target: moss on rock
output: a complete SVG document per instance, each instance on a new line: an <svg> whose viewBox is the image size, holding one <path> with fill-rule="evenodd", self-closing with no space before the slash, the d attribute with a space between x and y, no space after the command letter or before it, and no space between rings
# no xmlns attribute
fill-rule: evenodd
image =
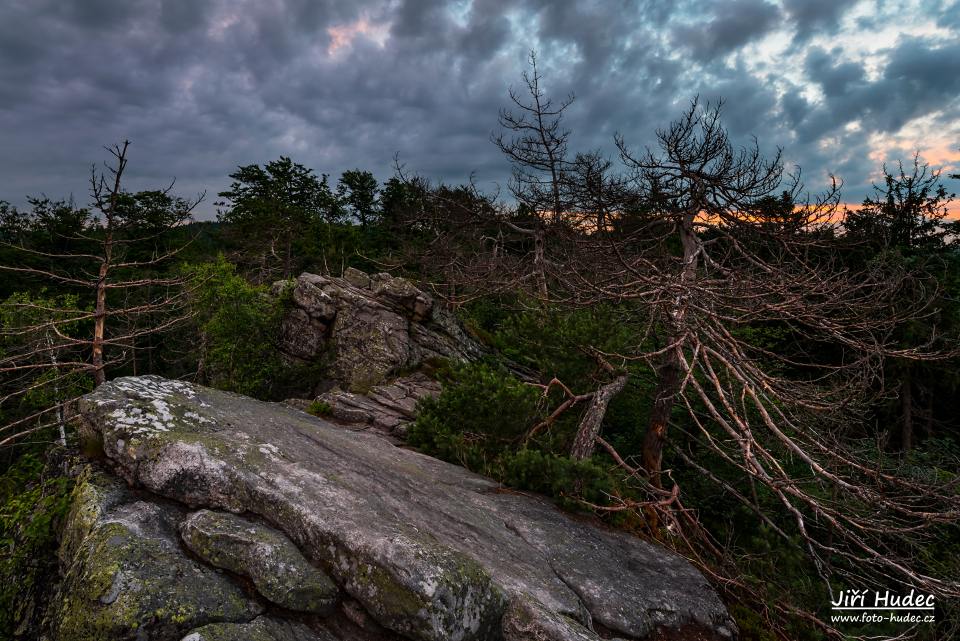
<svg viewBox="0 0 960 641"><path fill-rule="evenodd" d="M207 625L192 631L181 641L336 641L328 632L315 632L304 625L280 620L270 617L262 616L249 623L220 623Z"/></svg>
<svg viewBox="0 0 960 641"><path fill-rule="evenodd" d="M183 514L175 507L138 500L115 479L92 470L83 474L74 494L74 503L63 534L60 555L65 575L60 598L52 617L52 637L57 641L90 641L104 639L167 639L209 622L224 621L249 621L263 610L227 577L186 557L176 542L174 524Z"/></svg>
<svg viewBox="0 0 960 641"><path fill-rule="evenodd" d="M202 510L192 514L180 524L180 533L187 547L201 558L210 564L250 578L260 594L272 602L287 609L322 615L330 614L336 605L338 589L328 576L310 564L288 538L274 529L232 514Z"/></svg>
<svg viewBox="0 0 960 641"><path fill-rule="evenodd" d="M472 558L440 545L429 537L406 533L390 542L375 554L368 555L356 550L339 554L337 566L346 583L346 589L363 604L377 621L386 627L418 639L478 639L497 638L500 619L507 602L507 596L492 580L486 570ZM397 572L397 568L406 568L405 572Z"/></svg>

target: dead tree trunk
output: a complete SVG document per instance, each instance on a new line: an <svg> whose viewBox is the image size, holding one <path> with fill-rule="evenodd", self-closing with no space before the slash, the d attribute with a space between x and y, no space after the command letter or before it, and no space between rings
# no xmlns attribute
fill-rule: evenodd
<svg viewBox="0 0 960 641"><path fill-rule="evenodd" d="M57 423L59 435L58 442L61 447L66 447L66 430L65 432L66 419L60 385L60 368L53 339L48 329L46 333L46 344L49 351L49 359L54 375L54 398L57 405Z"/></svg>
<svg viewBox="0 0 960 641"><path fill-rule="evenodd" d="M678 280L678 291L667 315L669 349L663 354L663 362L657 370L657 383L654 401L643 443L641 457L642 463L652 485L662 488L660 477L663 447L666 440L669 420L682 380L679 348L684 336L687 308L688 287L695 280L699 250L699 243L694 230L694 221L698 211L689 211L684 216L679 227L680 238L683 251L683 259Z"/></svg>
<svg viewBox="0 0 960 641"><path fill-rule="evenodd" d="M594 394L586 411L581 421L572 447L570 456L575 460L583 460L592 455L596 440L600 430L601 424L611 400L624 389L628 381L628 375L623 373L611 382L601 386Z"/></svg>
<svg viewBox="0 0 960 641"><path fill-rule="evenodd" d="M102 256L98 272L98 279L96 283L96 298L94 314L94 334L92 344L92 362L95 387L105 383L104 358L107 280L112 264L114 245L114 226L117 221L119 199L122 193L121 184L127 161L126 153L129 146L129 141L125 141L120 145L115 146L109 150L116 160L116 167L108 167L109 174L112 175L112 186L107 183L101 173L99 180L95 172L91 176L91 186L95 204L104 215L104 238L102 244Z"/></svg>
<svg viewBox="0 0 960 641"><path fill-rule="evenodd" d="M103 358L105 331L106 309L106 281L108 269L108 261L103 261L100 267L96 289L96 299L94 315L94 333L92 343L92 363L95 386L105 383L104 356Z"/></svg>
<svg viewBox="0 0 960 641"><path fill-rule="evenodd" d="M642 464L652 485L658 488L662 488L660 477L662 462L662 452L667 436L668 425L681 380L681 367L677 356L672 350L665 355L663 364L657 369L657 383L653 405L642 447Z"/></svg>
<svg viewBox="0 0 960 641"><path fill-rule="evenodd" d="M548 291L546 275L545 256L545 236L543 227L540 225L533 231L534 245L534 269L537 288L540 299L545 301L548 297Z"/></svg>

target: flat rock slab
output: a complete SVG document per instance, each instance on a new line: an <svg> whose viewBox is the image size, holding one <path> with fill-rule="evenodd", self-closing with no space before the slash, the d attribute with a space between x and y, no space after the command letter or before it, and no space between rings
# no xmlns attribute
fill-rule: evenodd
<svg viewBox="0 0 960 641"><path fill-rule="evenodd" d="M59 641L90 641L104 639L136 639L140 641L177 639L190 629L214 622L246 622L260 614L264 608L249 599L243 590L222 573L188 558L180 548L175 525L186 512L177 506L142 500L128 491L122 480L90 469L78 482L71 511L65 526L59 555L65 572L60 598L54 609L52 636Z"/></svg>
<svg viewBox="0 0 960 641"><path fill-rule="evenodd" d="M297 548L286 536L274 529L229 513L201 510L190 515L180 523L180 533L188 548L209 564L248 577L253 583L259 593L273 603L291 610L321 615L331 615L337 603L338 588L327 575L310 565Z"/></svg>
<svg viewBox="0 0 960 641"><path fill-rule="evenodd" d="M265 616L262 616L249 623L223 623L207 625L195 630L183 637L181 641L338 641L327 632L317 632L304 625Z"/></svg>
<svg viewBox="0 0 960 641"><path fill-rule="evenodd" d="M85 439L98 441L118 472L133 483L191 506L257 514L284 532L308 558L320 566L382 626L408 637L427 640L513 639L518 628L535 630L546 639L590 639L594 622L617 636L638 638L688 625L699 625L719 639L730 638L735 628L720 599L700 573L677 554L622 533L608 531L566 516L541 497L499 492L499 484L456 466L394 446L376 435L340 429L295 409L157 377L115 379L80 400L75 407Z"/></svg>

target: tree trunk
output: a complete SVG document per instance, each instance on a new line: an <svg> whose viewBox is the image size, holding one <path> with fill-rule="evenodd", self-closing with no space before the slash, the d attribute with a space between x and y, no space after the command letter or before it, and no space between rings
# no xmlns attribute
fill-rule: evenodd
<svg viewBox="0 0 960 641"><path fill-rule="evenodd" d="M656 487L662 487L660 476L663 446L666 440L669 420L683 378L678 345L670 349L664 354L662 363L657 369L657 384L652 408L642 448L641 461L650 481ZM692 210L683 216L679 226L679 231L683 255L679 279L680 290L667 316L668 336L668 345L678 344L684 334L687 308L688 286L695 280L699 245L693 226L698 210Z"/></svg>
<svg viewBox="0 0 960 641"><path fill-rule="evenodd" d="M92 344L92 355L91 359L94 372L94 385L99 386L105 382L104 357L106 306L107 279L112 259L114 227L116 220L118 201L121 194L121 182L126 163L126 152L130 141L124 141L122 148L116 148L117 165L112 171L114 180L112 189L108 192L108 200L106 204L102 197L102 177L99 188L95 174L93 178L93 191L99 209L103 212L105 233L102 245L103 255L98 272L98 279L96 283L96 300L94 314L94 334Z"/></svg>
<svg viewBox="0 0 960 641"><path fill-rule="evenodd" d="M621 374L615 380L600 387L591 399L590 403L581 421L572 447L570 456L575 460L583 460L592 455L596 439L599 434L600 428L608 406L611 400L624 389L628 380L628 374Z"/></svg>
<svg viewBox="0 0 960 641"><path fill-rule="evenodd" d="M106 280L109 267L109 259L102 261L99 271L96 289L96 300L94 316L94 333L92 345L92 363L94 371L94 379L95 387L105 383L104 356L105 323L106 313Z"/></svg>
<svg viewBox="0 0 960 641"><path fill-rule="evenodd" d="M545 262L545 233L542 224L537 226L533 233L534 241L534 265L536 282L539 296L544 302L548 296Z"/></svg>
<svg viewBox="0 0 960 641"><path fill-rule="evenodd" d="M47 345L49 352L49 358L53 369L54 379L54 395L57 406L57 418L59 434L58 444L62 447L66 446L66 440L65 427L66 419L60 387L60 369L52 338L47 331L46 338Z"/></svg>
<svg viewBox="0 0 960 641"><path fill-rule="evenodd" d="M663 447L667 436L667 428L681 380L681 371L677 355L672 350L664 355L664 362L657 370L657 385L654 398L654 402L643 443L641 461L651 483L658 488L662 488L660 477Z"/></svg>

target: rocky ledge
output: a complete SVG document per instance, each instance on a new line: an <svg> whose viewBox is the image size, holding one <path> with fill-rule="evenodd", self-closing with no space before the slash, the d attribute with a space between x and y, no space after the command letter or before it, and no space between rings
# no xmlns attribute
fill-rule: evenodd
<svg viewBox="0 0 960 641"><path fill-rule="evenodd" d="M105 639L237 640L242 639L362 639L595 641L601 638L731 639L736 630L719 598L696 568L668 550L566 515L540 497L504 491L493 481L393 444L374 434L343 429L293 408L154 377L116 379L78 401L74 412L87 447L99 449L113 475L90 471L80 484L60 551L65 571L60 608L51 631L54 641Z"/></svg>
<svg viewBox="0 0 960 641"><path fill-rule="evenodd" d="M411 375L399 377L388 383L373 386L365 393L351 392L336 386L316 397L315 401L292 399L286 401L289 405L321 415L337 423L356 429L369 429L401 444L409 425L416 419L417 405L421 399L438 397L442 389L440 383L420 371Z"/></svg>
<svg viewBox="0 0 960 641"><path fill-rule="evenodd" d="M485 353L485 348L465 331L452 313L435 303L434 299L407 280L384 273L370 275L349 267L341 277L304 273L294 280L277 282L272 289L276 293L289 292L292 304L283 322L281 348L286 356L300 363L323 362L331 380L350 392L365 392L372 386L381 384L400 373L412 371L431 359L469 360Z"/></svg>

